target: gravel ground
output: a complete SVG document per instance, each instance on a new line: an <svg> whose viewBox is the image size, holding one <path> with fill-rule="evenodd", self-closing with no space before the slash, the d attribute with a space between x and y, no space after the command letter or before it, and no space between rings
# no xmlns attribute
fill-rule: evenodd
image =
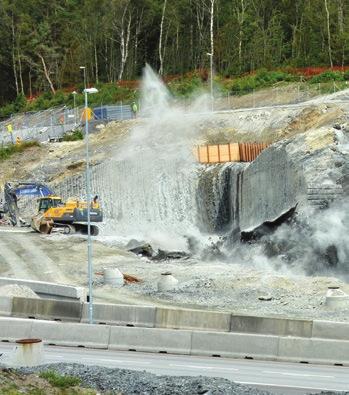
<svg viewBox="0 0 349 395"><path fill-rule="evenodd" d="M234 395L271 395L270 392L238 384L223 378L206 377L200 376L196 377L180 376L159 376L145 371L141 372L123 369L113 369L95 366L89 366L78 364L70 364L60 363L58 364L48 364L33 368L23 368L17 369L20 373L31 374L49 370L53 370L62 375L68 375L80 378L83 386L95 389L104 393L131 395L139 394L146 395L204 395L221 395L225 394ZM349 392L334 392L326 391L317 395L330 395L334 394L349 395Z"/></svg>
<svg viewBox="0 0 349 395"><path fill-rule="evenodd" d="M91 387L103 392L110 391L116 394L119 390L122 394L165 395L193 395L197 394L214 395L222 394L239 395L269 395L270 392L255 389L235 383L226 379L209 377L161 376L146 372L138 372L130 370L105 368L94 366L88 366L77 364L65 364L49 364L34 368L18 369L22 373L32 373L50 370L54 370L60 374L74 376L80 378L84 386Z"/></svg>

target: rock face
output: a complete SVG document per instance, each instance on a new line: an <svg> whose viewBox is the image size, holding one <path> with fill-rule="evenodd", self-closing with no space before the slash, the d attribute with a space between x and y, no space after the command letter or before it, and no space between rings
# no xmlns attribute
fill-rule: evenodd
<svg viewBox="0 0 349 395"><path fill-rule="evenodd" d="M243 172L240 178L241 200L240 198L239 217L240 215L239 227L242 232L247 232L257 228L266 222L272 222L304 200L306 193L306 182L300 167L293 162L284 145L274 147L273 146L266 150L253 162Z"/></svg>
<svg viewBox="0 0 349 395"><path fill-rule="evenodd" d="M227 227L240 232L251 232L266 223L273 223L290 211L295 209L301 215L307 214L311 208L327 208L331 203L348 195L349 185L349 155L346 146L347 137L344 132L333 129L321 129L302 134L274 144L260 154L255 161L246 166L240 164L220 165L211 170L218 174L210 179L210 175L207 171L205 183L209 178L212 185L206 186L206 193L200 193L207 205L201 207L201 211L205 213L205 219L212 230L222 230ZM215 185L223 181L223 186Z"/></svg>
<svg viewBox="0 0 349 395"><path fill-rule="evenodd" d="M295 266L309 274L323 272L329 268L334 269L344 274L348 272L349 252L347 236L349 232L349 135L344 126L339 128L323 128L309 131L275 143L261 153L256 160L247 165L235 163L214 166L205 171L199 184L199 195L204 203L198 208L202 215L202 223L208 230L225 235L227 251L236 249L238 240L259 241L268 260L276 259L286 261L289 266Z"/></svg>

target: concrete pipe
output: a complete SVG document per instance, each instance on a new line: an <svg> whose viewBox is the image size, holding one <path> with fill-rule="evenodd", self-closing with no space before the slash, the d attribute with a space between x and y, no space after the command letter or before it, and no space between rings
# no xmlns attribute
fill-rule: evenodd
<svg viewBox="0 0 349 395"><path fill-rule="evenodd" d="M11 364L18 367L24 367L37 366L43 362L43 344L41 339L21 339L16 341L16 345L13 352Z"/></svg>
<svg viewBox="0 0 349 395"><path fill-rule="evenodd" d="M105 268L103 272L104 282L104 284L106 284L110 285L114 287L122 287L124 284L124 277L122 273L116 268Z"/></svg>
<svg viewBox="0 0 349 395"><path fill-rule="evenodd" d="M158 291L162 292L175 290L178 289L178 281L170 272L166 272L161 274L161 277L157 284L157 287Z"/></svg>
<svg viewBox="0 0 349 395"><path fill-rule="evenodd" d="M325 303L326 307L333 308L331 309L338 308L349 308L349 295L344 292L337 287L328 287L328 290L326 294L326 299Z"/></svg>

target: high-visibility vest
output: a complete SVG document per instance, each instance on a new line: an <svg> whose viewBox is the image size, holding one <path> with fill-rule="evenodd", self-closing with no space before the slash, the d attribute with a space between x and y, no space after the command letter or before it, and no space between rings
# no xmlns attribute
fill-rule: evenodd
<svg viewBox="0 0 349 395"><path fill-rule="evenodd" d="M13 132L13 128L12 124L8 124L7 127L7 129L8 133L12 133Z"/></svg>
<svg viewBox="0 0 349 395"><path fill-rule="evenodd" d="M88 121L92 119L92 115L93 113L92 109L87 107L85 110L85 107L82 113L82 118L81 116L82 121L85 121L86 120L86 116Z"/></svg>

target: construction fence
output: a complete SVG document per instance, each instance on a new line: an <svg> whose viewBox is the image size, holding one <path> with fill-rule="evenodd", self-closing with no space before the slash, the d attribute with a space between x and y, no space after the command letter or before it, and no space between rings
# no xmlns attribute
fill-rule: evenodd
<svg viewBox="0 0 349 395"><path fill-rule="evenodd" d="M63 106L33 113L27 113L15 115L4 121L0 122L0 144L4 145L15 142L17 137L24 141L35 140L42 142L60 139L67 132L81 126L83 119L83 107L70 109ZM272 105L287 105L299 103L323 94L325 88L329 94L343 90L348 85L334 81L332 85L322 83L310 85L304 82L296 84L289 88L282 86L276 86L272 88L259 90L252 89L238 90L231 90L225 94L221 92L214 92L214 100L211 104L209 110L220 111L249 108L255 108ZM134 115L130 105L119 103L115 105L100 105L93 108L92 123L105 122L131 119ZM195 103L192 98L180 98L175 102L189 113ZM141 116L147 117L147 108L142 109ZM343 94L343 99L348 101L349 97Z"/></svg>
<svg viewBox="0 0 349 395"><path fill-rule="evenodd" d="M82 126L84 119L84 107L70 109L66 107L58 107L42 111L26 113L15 115L4 121L0 122L0 145L5 145L15 143L17 138L23 141L28 141L35 140L40 142L60 140L65 133ZM103 106L94 108L92 112L92 120L99 121L125 120L133 118L133 114L129 105L117 105L113 106Z"/></svg>

